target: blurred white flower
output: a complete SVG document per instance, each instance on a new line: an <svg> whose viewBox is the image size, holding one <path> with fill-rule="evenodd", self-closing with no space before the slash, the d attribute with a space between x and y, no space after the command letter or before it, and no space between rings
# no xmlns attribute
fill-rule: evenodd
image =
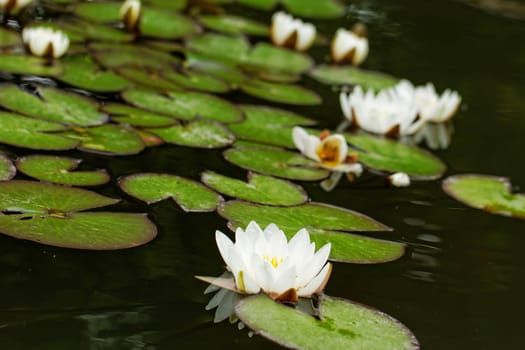
<svg viewBox="0 0 525 350"><path fill-rule="evenodd" d="M366 37L362 37L352 31L350 31L340 28L337 31L331 44L331 55L334 62L339 63L346 61L356 66L362 63L367 57L369 49L368 39Z"/></svg>
<svg viewBox="0 0 525 350"><path fill-rule="evenodd" d="M316 35L316 29L314 25L304 22L299 19L295 19L291 16L283 12L277 12L272 16L271 39L275 45L291 48L301 51L307 50L314 42Z"/></svg>
<svg viewBox="0 0 525 350"><path fill-rule="evenodd" d="M124 24L127 30L132 31L138 28L141 12L141 0L126 0L121 6L119 15L121 20Z"/></svg>
<svg viewBox="0 0 525 350"><path fill-rule="evenodd" d="M425 143L427 147L433 150L446 149L450 146L453 130L453 126L449 123L427 123L417 132L411 136L412 141L416 143L416 144Z"/></svg>
<svg viewBox="0 0 525 350"><path fill-rule="evenodd" d="M0 10L5 13L14 13L21 9L21 8L25 7L30 4L33 0L0 0Z"/></svg>
<svg viewBox="0 0 525 350"><path fill-rule="evenodd" d="M405 173L401 172L397 172L389 176L388 179L391 184L396 187L407 187L411 184L410 177Z"/></svg>
<svg viewBox="0 0 525 350"><path fill-rule="evenodd" d="M22 34L23 41L31 53L36 56L58 58L64 55L67 51L69 47L69 40L66 34L58 30L54 30L50 28L40 27L35 27L31 28L24 28Z"/></svg>
<svg viewBox="0 0 525 350"><path fill-rule="evenodd" d="M362 165L356 162L356 160L349 156L347 143L343 135L337 134L330 135L330 132L324 132L319 136L309 135L302 127L294 127L292 133L293 140L296 146L302 154L311 159L318 162L321 167L334 171L346 173L352 173L359 177L363 170Z"/></svg>

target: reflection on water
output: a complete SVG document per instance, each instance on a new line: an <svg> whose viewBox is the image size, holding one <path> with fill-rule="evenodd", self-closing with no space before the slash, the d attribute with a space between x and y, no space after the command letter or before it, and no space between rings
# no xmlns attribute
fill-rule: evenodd
<svg viewBox="0 0 525 350"><path fill-rule="evenodd" d="M425 123L422 128L412 135L407 135L402 137L401 142L411 145L417 144L421 146L425 146L432 150L445 150L450 146L452 137L454 130L452 122L446 123Z"/></svg>
<svg viewBox="0 0 525 350"><path fill-rule="evenodd" d="M493 14L511 18L520 19L525 19L525 3L520 0L462 0L470 5Z"/></svg>

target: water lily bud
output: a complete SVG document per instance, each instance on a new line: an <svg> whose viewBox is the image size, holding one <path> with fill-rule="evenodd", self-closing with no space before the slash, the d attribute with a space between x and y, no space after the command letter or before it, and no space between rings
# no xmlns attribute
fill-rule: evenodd
<svg viewBox="0 0 525 350"><path fill-rule="evenodd" d="M54 30L50 28L40 27L35 27L31 28L24 28L22 35L23 40L28 49L33 55L42 57L53 58L58 58L64 55L67 51L69 47L69 39L66 34L58 30Z"/></svg>
<svg viewBox="0 0 525 350"><path fill-rule="evenodd" d="M394 186L397 187L408 187L410 184L410 177L405 173L399 172L393 174L388 177L389 182Z"/></svg>
<svg viewBox="0 0 525 350"><path fill-rule="evenodd" d="M271 37L272 41L275 45L295 49L300 51L304 51L311 47L314 42L316 35L316 28L310 23L305 23L299 19L295 19L291 16L283 12L277 12L272 16Z"/></svg>
<svg viewBox="0 0 525 350"><path fill-rule="evenodd" d="M28 5L33 1L31 0L0 0L0 8L1 12L8 13L15 13L17 12Z"/></svg>
<svg viewBox="0 0 525 350"><path fill-rule="evenodd" d="M123 23L128 31L133 31L137 29L139 24L141 13L141 0L126 0L123 4L120 9L120 18Z"/></svg>
<svg viewBox="0 0 525 350"><path fill-rule="evenodd" d="M368 39L366 37L366 29L363 24L354 26L354 31L349 31L342 28L338 29L331 44L331 53L333 61L337 63L347 62L356 66L362 63L367 57L369 49Z"/></svg>

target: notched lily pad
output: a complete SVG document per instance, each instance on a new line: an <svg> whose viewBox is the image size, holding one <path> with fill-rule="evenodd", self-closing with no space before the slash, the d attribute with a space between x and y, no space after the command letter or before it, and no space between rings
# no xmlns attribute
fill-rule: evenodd
<svg viewBox="0 0 525 350"><path fill-rule="evenodd" d="M17 159L16 165L19 171L31 177L44 181L67 185L78 186L94 186L103 184L108 182L111 179L105 170L85 171L74 171L80 164L82 160L73 158L42 155L32 155Z"/></svg>
<svg viewBox="0 0 525 350"><path fill-rule="evenodd" d="M378 90L394 86L399 82L399 79L389 75L379 72L369 71L349 66L323 65L319 65L310 71L309 75L320 82L331 85L360 85L366 89L373 89Z"/></svg>
<svg viewBox="0 0 525 350"><path fill-rule="evenodd" d="M247 182L225 176L209 171L202 173L201 181L205 184L217 191L228 196L256 203L283 206L290 206L304 203L309 198L303 188L290 182L267 176L250 173Z"/></svg>
<svg viewBox="0 0 525 350"><path fill-rule="evenodd" d="M490 213L522 219L525 219L525 194L513 194L511 184L508 178L484 175L466 174L464 175L458 175L449 177L443 181L442 186L444 191L453 198L469 206L486 211Z"/></svg>
<svg viewBox="0 0 525 350"><path fill-rule="evenodd" d="M362 349L373 350L396 349L414 350L419 349L418 341L408 328L392 317L378 310L348 300L322 295L319 301L319 319L295 309L276 302L264 295L257 295L244 298L236 305L235 312L241 321L257 333L283 346L294 349L311 350L338 349Z"/></svg>
<svg viewBox="0 0 525 350"><path fill-rule="evenodd" d="M3 181L12 179L16 174L16 168L8 157L4 154L0 152L0 181Z"/></svg>
<svg viewBox="0 0 525 350"><path fill-rule="evenodd" d="M205 212L214 211L222 199L217 193L197 182L178 176L166 174L161 174L145 173L143 174L137 174L125 177L119 180L119 184L122 190L131 196L137 198L150 204L171 198L186 212Z"/></svg>

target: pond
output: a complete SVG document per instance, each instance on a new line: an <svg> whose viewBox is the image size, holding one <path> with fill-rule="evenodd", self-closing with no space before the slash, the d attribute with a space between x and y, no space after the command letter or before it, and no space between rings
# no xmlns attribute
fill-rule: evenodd
<svg viewBox="0 0 525 350"><path fill-rule="evenodd" d="M278 345L227 322L213 323L214 312L204 309L211 296L203 294L206 284L196 279L194 275L218 276L225 270L215 243L214 230L230 233L226 220L214 212L186 212L171 199L149 205L123 192L119 187L119 178L138 173L167 173L198 181L206 170L244 180L247 172L223 159L224 148L204 149L167 144L147 148L137 155L113 156L77 150L61 151L41 151L1 144L0 149L12 159L33 154L59 155L82 159L81 170L106 169L112 180L91 190L123 201L111 207L112 211L146 213L158 230L157 238L142 246L123 250L95 251L60 248L0 235L0 348L5 349L208 349L275 349ZM423 349L464 349L521 348L525 289L525 226L522 220L487 213L464 205L447 196L441 188L441 180L414 181L410 187L399 189L386 186L383 178L366 175L352 184L344 178L331 193L324 191L317 181L294 181L304 188L311 200L359 211L394 229L390 232L366 232L362 235L408 244L404 256L393 262L374 264L348 264L335 262L332 276L325 289L326 294L351 300L380 310L402 322L415 334ZM482 7L483 1L419 0L358 0L345 2L346 15L338 19L312 20L318 31L328 38L340 27L351 27L357 20L367 25L371 51L362 68L407 79L419 85L432 81L439 92L447 88L458 91L462 97L461 109L452 122L454 130L449 148L430 151L447 165L446 176L467 173L489 174L511 178L514 192L524 192L525 159L523 155L525 127L525 19ZM343 119L337 90L305 76L299 84L320 94L324 103L316 106L302 106L271 102L237 91L221 95L234 104L261 104L286 109L317 121L316 129L335 129ZM272 12L226 3L226 11L270 24ZM32 82L51 83L44 79L24 80L0 70L0 80L25 86ZM328 46L320 44L307 51L318 62L328 61ZM115 93L97 93L91 95L106 103L117 98ZM502 6L519 3L501 0ZM31 179L19 173L15 179ZM58 83L61 88L68 88L68 84Z"/></svg>

